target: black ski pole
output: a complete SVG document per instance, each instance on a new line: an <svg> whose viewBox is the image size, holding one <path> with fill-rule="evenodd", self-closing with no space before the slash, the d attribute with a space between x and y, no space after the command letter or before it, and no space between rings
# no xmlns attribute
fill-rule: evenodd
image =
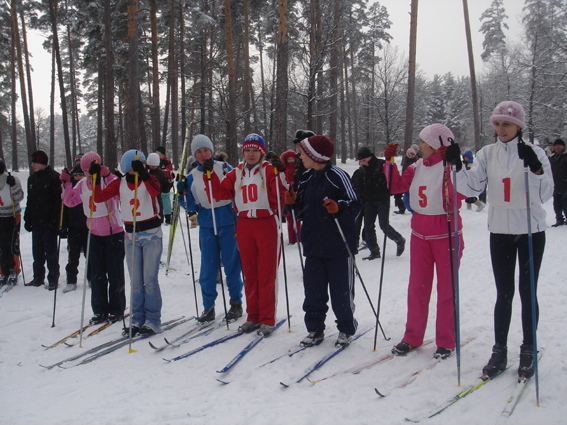
<svg viewBox="0 0 567 425"><path fill-rule="evenodd" d="M292 207L291 210L294 232L295 232L299 255L302 271L303 274L304 272L304 265L300 239L299 234L299 232L297 228L297 222L295 216L295 212L292 206L289 207Z"/></svg>
<svg viewBox="0 0 567 425"><path fill-rule="evenodd" d="M377 314L370 297L363 280L356 264L356 260L352 253L344 235L342 228L335 215L333 213L333 217L347 251L353 265L355 271L361 283L369 303L376 318ZM378 324L386 341L390 340L390 338L387 338L382 327L378 319Z"/></svg>
<svg viewBox="0 0 567 425"><path fill-rule="evenodd" d="M373 351L376 351L377 343L377 339L379 319L381 303L381 299L383 283L384 272L386 252L387 234L389 226L389 210L388 212L384 235L382 255L381 266L381 271L379 283L379 288L377 306L376 323L375 327L374 344ZM388 189L388 196L390 196L391 187L392 181L392 173L394 161L394 157L391 157L390 162L389 170ZM389 197L388 200L389 203Z"/></svg>
<svg viewBox="0 0 567 425"><path fill-rule="evenodd" d="M284 246L282 219L281 209L280 202L280 194L279 185L280 181L279 172L277 168L273 167L275 173L276 179L276 187L277 205L279 221L280 239L280 246L282 254L283 266L284 278L286 301L288 324L288 332L291 333L290 314L289 304L288 285L286 267L286 262Z"/></svg>
<svg viewBox="0 0 567 425"><path fill-rule="evenodd" d="M63 187L62 193L60 218L58 230L57 260L59 264L59 259L61 239L61 231L63 220L64 205L65 187ZM51 328L55 327L55 321L56 305L57 293L59 278L60 273L58 273L56 284L55 282L54 294L53 315Z"/></svg>

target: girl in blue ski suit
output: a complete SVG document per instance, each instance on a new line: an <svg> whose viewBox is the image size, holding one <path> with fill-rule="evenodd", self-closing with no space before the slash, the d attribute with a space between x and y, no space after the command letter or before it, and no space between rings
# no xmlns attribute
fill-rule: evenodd
<svg viewBox="0 0 567 425"><path fill-rule="evenodd" d="M199 281L202 293L204 311L198 321L204 322L212 320L215 316L214 307L217 296L217 276L219 269L217 249L213 224L212 207L209 195L209 189L202 168L203 161L212 157L215 150L211 141L206 135L197 135L193 140L191 146L192 155L197 159L197 167L192 170L185 180L178 183L179 203L186 209L187 213L197 212L197 222L199 226L201 257L201 263ZM230 200L214 201L215 217L222 265L224 266L231 307L227 319L232 322L242 315L242 293L243 283L241 277L241 265L236 240L235 218ZM220 161L214 161L214 172L221 181L232 168L227 163Z"/></svg>

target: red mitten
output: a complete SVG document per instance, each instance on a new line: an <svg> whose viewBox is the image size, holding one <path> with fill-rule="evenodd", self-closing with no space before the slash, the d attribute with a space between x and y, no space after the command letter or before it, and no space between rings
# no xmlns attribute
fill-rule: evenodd
<svg viewBox="0 0 567 425"><path fill-rule="evenodd" d="M334 214L338 212L339 210L338 204L333 200L331 199L327 199L324 203L323 205L327 210L330 214Z"/></svg>

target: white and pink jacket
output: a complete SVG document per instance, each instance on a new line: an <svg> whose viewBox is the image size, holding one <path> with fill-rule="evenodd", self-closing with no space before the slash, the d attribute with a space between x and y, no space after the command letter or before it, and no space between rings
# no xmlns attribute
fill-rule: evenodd
<svg viewBox="0 0 567 425"><path fill-rule="evenodd" d="M87 226L89 226L89 218L91 214L90 205L93 204L91 231L95 236L109 236L112 229L112 234L123 232L123 223L119 207L119 196L115 196L105 202L97 203L92 200L92 179L83 178L73 188L71 182L66 182L64 186L64 205L68 207L74 207L82 202L84 214L87 218ZM102 179L100 188L104 189L118 177L109 173L106 177ZM109 226L109 216L110 218L111 226Z"/></svg>

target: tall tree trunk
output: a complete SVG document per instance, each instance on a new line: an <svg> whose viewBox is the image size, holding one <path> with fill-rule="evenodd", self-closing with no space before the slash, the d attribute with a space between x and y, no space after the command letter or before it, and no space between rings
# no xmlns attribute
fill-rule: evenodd
<svg viewBox="0 0 567 425"><path fill-rule="evenodd" d="M105 102L105 61L103 57L100 57L98 61L98 80L97 109L97 138L96 151L100 154L101 158L105 158L104 151L105 151L103 142L104 136L104 130ZM106 152L110 146L107 145Z"/></svg>
<svg viewBox="0 0 567 425"><path fill-rule="evenodd" d="M22 58L23 56L18 25L16 2L16 0L12 0L11 7L12 5L12 31L15 42L16 52L16 56L18 67L18 71L20 83L20 87L22 107L22 111L24 116L24 120L27 146L29 155L36 150L35 142L34 142L32 134L34 130L31 126L29 117L29 113L25 83L25 76Z"/></svg>
<svg viewBox="0 0 567 425"><path fill-rule="evenodd" d="M115 131L114 98L115 93L113 68L114 66L114 58L112 40L112 33L110 0L104 0L104 20L105 42L105 61L104 66L105 70L104 74L105 78L104 91L104 105L106 145L104 160L108 167L114 166L117 162L118 157L117 152L117 144ZM159 136L159 115L158 117L158 138Z"/></svg>
<svg viewBox="0 0 567 425"><path fill-rule="evenodd" d="M50 105L50 132L49 141L50 151L54 153L55 147L55 108L56 86L56 57L55 50L52 45L52 62L51 71L52 69L51 78L51 82Z"/></svg>
<svg viewBox="0 0 567 425"><path fill-rule="evenodd" d="M17 152L18 154L17 131L17 95L16 72L15 64L16 62L15 56L16 56L15 40L16 36L12 30L11 49L10 71L11 77L11 131L12 153L12 167L13 171L17 171L19 169Z"/></svg>
<svg viewBox="0 0 567 425"><path fill-rule="evenodd" d="M180 2L179 7L180 16L179 17L179 64L181 87L181 123L180 134L182 145L186 137L186 125L187 127L186 118L186 100L185 73L185 59L184 36L184 9L183 4L184 3Z"/></svg>
<svg viewBox="0 0 567 425"><path fill-rule="evenodd" d="M227 54L229 86L228 93L229 98L228 107L228 116L229 120L228 125L228 133L226 150L229 158L234 161L238 158L237 145L237 135L236 102L236 75L234 59L233 38L231 16L231 4L230 0L224 0L225 22L226 20L225 28L226 32Z"/></svg>
<svg viewBox="0 0 567 425"><path fill-rule="evenodd" d="M475 72L473 49L472 42L467 0L463 0L463 5L467 46L469 58L469 67L473 108L474 137L475 139L475 150L477 153L480 149L480 129L479 114L477 92L477 88Z"/></svg>
<svg viewBox="0 0 567 425"><path fill-rule="evenodd" d="M207 121L208 123L208 133L213 141L215 136L214 132L215 128L213 124L215 119L214 109L213 82L213 66L207 66L207 103L209 116ZM215 45L215 33L216 25L210 24L208 33L210 42L209 47L209 54L207 57L207 63L211 60ZM212 0L210 10L212 19L216 21L216 10L215 1ZM209 1L205 1L208 8ZM191 127L191 136L193 131L193 127ZM193 111L192 113L192 121L193 119ZM207 13L208 9L206 9Z"/></svg>
<svg viewBox="0 0 567 425"><path fill-rule="evenodd" d="M244 133L247 134L251 133L250 106L250 90L251 86L250 81L250 64L249 41L249 0L244 0L244 38L243 43L244 65L243 92L244 114L243 113L244 121Z"/></svg>
<svg viewBox="0 0 567 425"><path fill-rule="evenodd" d="M316 116L314 129L311 129L317 134L323 134L323 105L324 101L323 99L324 87L327 83L322 72L321 71L323 67L323 54L322 21L322 14L319 0L315 0L315 8L316 36L315 40L316 62L316 67L314 71L316 78L317 89L316 87L317 94L315 101L315 107L314 107Z"/></svg>
<svg viewBox="0 0 567 425"><path fill-rule="evenodd" d="M288 91L288 58L287 21L287 10L288 4L287 0L278 0L278 17L277 58L277 80L275 112L275 139L272 149L279 153L286 151L287 121Z"/></svg>
<svg viewBox="0 0 567 425"><path fill-rule="evenodd" d="M416 55L417 27L418 13L418 0L412 0L411 5L410 34L409 59L408 78L408 86L406 110L406 121L404 143L404 151L411 147L413 135L413 130L415 87Z"/></svg>
<svg viewBox="0 0 567 425"><path fill-rule="evenodd" d="M139 82L138 45L137 21L137 0L127 0L128 31L127 39L129 45L128 58L128 69L127 73L128 81L126 121L125 130L126 147L129 149L139 148L140 136L139 119L138 115L140 111L139 97L140 97Z"/></svg>
<svg viewBox="0 0 567 425"><path fill-rule="evenodd" d="M338 101L338 83L340 67L340 54L341 50L340 33L340 24L341 0L334 0L333 25L333 29L330 59L330 80L329 84L330 90L330 108L329 131L329 136L336 146L338 142L337 137ZM333 157L333 164L336 160L336 157Z"/></svg>
<svg viewBox="0 0 567 425"><path fill-rule="evenodd" d="M263 44L259 45L260 67L261 80L262 92L262 100L263 120L263 124L264 130L263 134L266 135L268 134L268 119L266 99L267 95L266 91L264 71L263 58Z"/></svg>
<svg viewBox="0 0 567 425"><path fill-rule="evenodd" d="M33 144L37 145L35 130L35 118L34 107L33 94L31 72L31 67L29 59L29 54L27 40L27 35L24 14L21 10L20 17L22 28L22 37L24 46L24 51L26 64L27 90L29 102L29 108L30 124L32 140Z"/></svg>
<svg viewBox="0 0 567 425"><path fill-rule="evenodd" d="M76 158L77 152L77 130L78 116L76 115L77 109L75 106L76 104L75 81L74 74L74 62L73 53L71 45L72 42L71 37L70 25L68 24L66 25L67 35L67 42L69 53L69 78L71 109L71 120L72 124L71 128L72 134L72 159Z"/></svg>
<svg viewBox="0 0 567 425"><path fill-rule="evenodd" d="M179 107L178 102L178 63L175 38L175 0L171 0L171 36L170 53L172 64L171 105L172 109L171 116L171 130L172 158L174 165L179 163L178 141L179 121L179 115L178 111Z"/></svg>
<svg viewBox="0 0 567 425"><path fill-rule="evenodd" d="M344 56L341 56L339 66L340 76L339 74L340 107L340 118L341 122L340 133L341 137L340 144L341 159L341 163L345 164L347 156L346 127L346 112L345 95L344 76L342 71L343 65ZM341 45L340 51L344 53L344 49Z"/></svg>
<svg viewBox="0 0 567 425"><path fill-rule="evenodd" d="M356 157L358 151L359 145L358 122L358 109L357 102L356 87L355 85L356 81L354 77L354 54L351 48L351 74L352 82L351 80L352 90L352 111L354 122L354 148L353 157L357 158Z"/></svg>
<svg viewBox="0 0 567 425"><path fill-rule="evenodd" d="M343 44L343 52L344 74L344 80L346 99L346 113L348 124L348 140L349 154L352 159L354 157L353 146L351 116L352 115L350 97L349 89L348 66L346 58L346 52ZM345 159L346 162L346 156Z"/></svg>
<svg viewBox="0 0 567 425"><path fill-rule="evenodd" d="M314 126L314 118L316 103L316 86L318 57L317 53L318 45L316 44L317 40L317 12L319 5L319 0L310 0L310 45L309 68L307 102L307 129L313 130Z"/></svg>
<svg viewBox="0 0 567 425"><path fill-rule="evenodd" d="M62 64L57 29L57 18L56 14L57 10L57 0L49 0L51 21L53 36L53 44L55 52L58 74L60 93L62 117L64 134L66 161L66 165L70 167L73 163L71 155L69 131L68 123L67 106L65 93L63 69ZM53 167L56 164L52 163Z"/></svg>
<svg viewBox="0 0 567 425"><path fill-rule="evenodd" d="M152 141L152 147L154 151L160 144L160 106L159 99L160 95L159 90L159 64L158 51L157 28L157 21L156 0L150 0L150 14L151 36L152 66L152 107L151 111Z"/></svg>

